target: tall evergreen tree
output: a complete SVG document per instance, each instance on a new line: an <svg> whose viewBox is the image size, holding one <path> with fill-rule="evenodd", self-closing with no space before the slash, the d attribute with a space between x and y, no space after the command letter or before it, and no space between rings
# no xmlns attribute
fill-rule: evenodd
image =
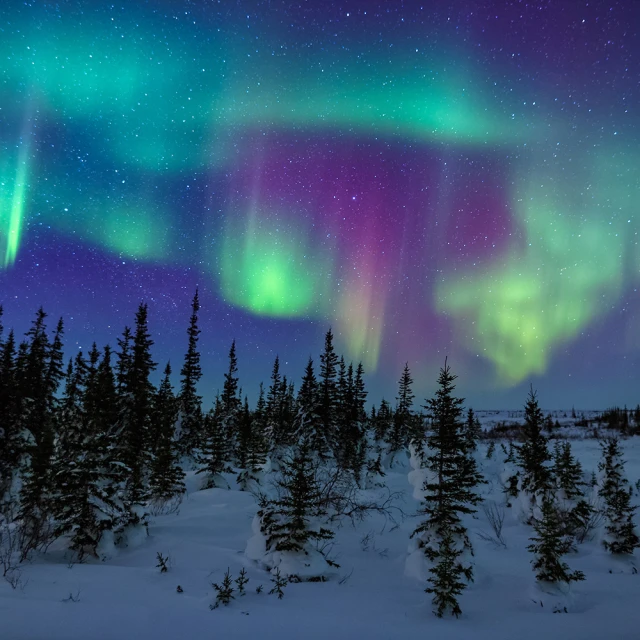
<svg viewBox="0 0 640 640"><path fill-rule="evenodd" d="M325 335L324 350L320 357L319 394L318 415L322 433L318 441L313 445L318 447L316 452L323 458L327 458L336 445L337 431L337 370L339 361L333 345L333 335L330 328Z"/></svg>
<svg viewBox="0 0 640 640"><path fill-rule="evenodd" d="M283 447L290 444L289 439L290 435L286 431L283 422L283 402L284 404L279 358L277 354L272 368L271 379L267 394L265 412L268 436L275 450L279 450Z"/></svg>
<svg viewBox="0 0 640 640"><path fill-rule="evenodd" d="M25 444L20 425L18 374L16 360L16 352L14 331L10 331L7 338L0 347L0 494L0 514L3 514L14 501L14 492L13 488L16 481L21 458L24 454Z"/></svg>
<svg viewBox="0 0 640 640"><path fill-rule="evenodd" d="M198 290L196 289L191 307L191 316L187 332L188 338L188 346L181 372L181 384L179 398L179 417L180 423L179 444L181 452L191 454L194 448L202 445L203 431L202 399L197 392L197 386L202 376L200 361L200 354L198 350L198 340L201 332L198 325L198 315L200 308Z"/></svg>
<svg viewBox="0 0 640 640"><path fill-rule="evenodd" d="M399 383L398 394L396 398L396 407L393 413L393 424L389 437L389 453L393 456L406 449L411 440L415 440L416 447L421 448L422 444L421 438L417 436L413 408L414 395L412 389L413 380L407 363L406 362Z"/></svg>
<svg viewBox="0 0 640 640"><path fill-rule="evenodd" d="M308 442L312 452L322 457L327 456L328 446L320 415L320 409L319 386L315 376L313 361L311 356L307 363L297 398L297 405L298 409L293 428L297 442L304 440Z"/></svg>
<svg viewBox="0 0 640 640"><path fill-rule="evenodd" d="M221 402L221 412L220 416L222 427L229 442L230 450L235 453L238 437L239 416L242 405L239 394L239 380L237 374L238 370L235 339L233 340L229 353L229 365L228 370L224 375L223 391L220 398Z"/></svg>
<svg viewBox="0 0 640 640"><path fill-rule="evenodd" d="M152 360L151 351L153 344L148 327L148 306L141 302L136 313L135 326L128 363L123 363L122 359L125 353L123 346L126 342L126 329L122 340L118 372L127 371L120 392L120 414L121 432L123 440L122 461L125 466L125 488L124 493L128 518L128 525L147 525L147 514L144 506L148 496L147 481L151 458L151 426L155 389L150 379L151 373L156 369L156 363Z"/></svg>
<svg viewBox="0 0 640 640"><path fill-rule="evenodd" d="M178 399L174 395L170 380L171 368L169 362L165 367L163 379L155 396L153 410L156 438L153 459L151 463L149 484L151 499L157 503L167 503L181 496L186 490L184 482L185 475L179 464L177 443L174 437L179 409Z"/></svg>
<svg viewBox="0 0 640 640"><path fill-rule="evenodd" d="M462 577L471 580L473 576L471 566L463 563L462 557L465 550L472 552L472 545L461 519L462 515L474 513L480 498L473 483L478 477L468 477L468 462L462 415L463 399L453 396L455 378L446 362L438 377L438 388L434 397L428 401L426 407L432 428L427 438L429 453L426 459L426 466L430 474L423 486L424 494L423 503L419 513L425 517L411 535L418 538L420 547L433 566L431 586L437 611L442 615L441 604L445 602L456 616L459 610L452 601L459 592Z"/></svg>
<svg viewBox="0 0 640 640"><path fill-rule="evenodd" d="M206 478L203 488L207 489L215 487L224 488L229 488L228 484L221 474L232 471L229 461L232 455L231 448L223 421L223 411L221 401L217 398L214 408L205 415L204 422L204 428L205 438L201 453L198 460L204 466L196 472L206 474Z"/></svg>
<svg viewBox="0 0 640 640"><path fill-rule="evenodd" d="M51 513L51 502L49 493L51 464L54 447L58 401L56 392L63 375L62 339L63 323L59 320L52 342L46 335L46 313L40 308L30 330L26 333L28 341L24 351L24 366L20 368L20 379L22 407L21 420L29 435L28 445L25 449L29 461L23 472L20 500L20 516L25 526L27 541L24 546L24 550L34 549L44 543L50 534L48 524Z"/></svg>
<svg viewBox="0 0 640 640"><path fill-rule="evenodd" d="M267 418L266 403L263 384L260 384L259 396L255 411L251 417L251 426L247 448L245 482L252 480L258 483L260 482L259 475L262 468L266 462L269 449L269 445L267 437Z"/></svg>

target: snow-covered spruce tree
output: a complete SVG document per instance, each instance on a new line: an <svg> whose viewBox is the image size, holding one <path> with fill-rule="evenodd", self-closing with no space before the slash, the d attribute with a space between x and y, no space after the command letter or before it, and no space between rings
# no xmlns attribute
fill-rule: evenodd
<svg viewBox="0 0 640 640"><path fill-rule="evenodd" d="M239 379L237 375L238 370L235 339L233 340L228 354L229 364L228 369L224 376L223 392L220 397L220 409L219 413L220 425L228 442L228 447L232 456L235 456L238 440L239 417L242 407L239 392Z"/></svg>
<svg viewBox="0 0 640 640"><path fill-rule="evenodd" d="M356 482L360 483L363 469L366 459L367 446L365 434L366 413L364 407L367 393L364 386L364 372L362 364L359 364L355 375L351 364L346 368L342 357L340 361L337 390L338 394L337 419L338 437L335 449L336 459L339 467L352 473Z"/></svg>
<svg viewBox="0 0 640 640"><path fill-rule="evenodd" d="M560 443L556 442L554 448L552 474L552 481L557 499L557 509L565 527L566 532L569 537L578 541L583 540L588 529L594 510L590 503L586 500L584 490L586 483L583 478L583 472L579 461L573 456L569 442Z"/></svg>
<svg viewBox="0 0 640 640"><path fill-rule="evenodd" d="M320 370L318 390L318 415L320 428L319 437L311 445L322 459L327 459L332 453L337 444L337 377L338 357L334 349L332 332L330 328L325 335L324 351L320 356Z"/></svg>
<svg viewBox="0 0 640 640"><path fill-rule="evenodd" d="M531 387L525 407L525 418L524 431L525 439L518 452L519 462L521 469L521 489L530 496L532 503L539 504L543 496L551 487L551 470L547 463L551 460L547 444L547 439L543 434L544 418L534 391Z"/></svg>
<svg viewBox="0 0 640 640"><path fill-rule="evenodd" d="M567 583L574 581L584 580L584 574L580 571L571 571L567 564L562 561L562 557L571 549L571 540L567 538L564 524L557 508L553 494L547 491L542 500L541 518L533 520L533 526L537 535L530 539L532 543L527 549L535 555L532 565L538 581L552 583L562 582Z"/></svg>
<svg viewBox="0 0 640 640"><path fill-rule="evenodd" d="M80 561L86 555L97 556L104 531L118 529L123 514L117 495L118 488L114 481L115 462L114 457L113 427L116 420L115 384L110 364L110 348L105 347L102 359L94 343L89 354L89 361L85 362L81 352L75 357L75 365L69 367L63 396L61 402L59 435L57 440L51 481L57 534L69 534L69 548L76 553Z"/></svg>
<svg viewBox="0 0 640 640"><path fill-rule="evenodd" d="M582 467L579 461L573 456L570 443L566 441L562 443L556 442L554 448L552 474L557 489L562 492L562 497L571 500L578 499L584 497L583 487L587 486L584 481Z"/></svg>
<svg viewBox="0 0 640 640"><path fill-rule="evenodd" d="M263 498L254 523L255 536L248 542L247 555L270 569L279 568L284 575L295 580L317 580L333 573L336 565L327 559L317 543L333 539L333 532L321 524L326 515L321 489L317 477L317 463L307 442L303 442L295 448L292 457L283 460L280 478L277 482L278 496L272 499Z"/></svg>
<svg viewBox="0 0 640 640"><path fill-rule="evenodd" d="M281 377L279 357L277 355L272 368L271 381L267 392L265 409L266 427L266 436L271 445L272 457L277 460L285 449L292 444L292 433L291 424L288 418L286 405L287 399L287 393L286 380Z"/></svg>
<svg viewBox="0 0 640 640"><path fill-rule="evenodd" d="M18 391L15 338L13 331L10 331L6 340L0 344L0 487L0 517L10 518L10 512L15 506L15 484L17 480L19 465L24 454L25 444L19 423L20 413L20 405Z"/></svg>
<svg viewBox="0 0 640 640"><path fill-rule="evenodd" d="M63 375L63 359L62 346L63 322L59 320L52 342L47 339L45 322L46 313L40 308L30 330L26 334L27 342L20 352L24 357L18 368L18 385L21 402L20 428L27 434L20 500L20 519L23 523L24 543L21 552L23 559L33 550L47 543L51 538L50 518L51 514L50 484L51 461L54 448L58 402L56 392Z"/></svg>
<svg viewBox="0 0 640 640"><path fill-rule="evenodd" d="M442 615L441 604L445 601L453 613L460 612L452 603L460 590L459 585L462 577L472 580L472 566L463 563L463 555L465 551L472 553L472 545L460 516L475 513L475 507L481 499L474 489L480 478L478 472L470 473L462 416L463 399L454 397L455 378L446 362L440 373L436 395L426 404L427 414L433 428L427 438L428 452L425 465L429 474L423 485L424 497L419 513L425 517L412 534L418 541L418 547L434 567L430 581L437 612ZM444 593L442 584L451 585L451 591Z"/></svg>
<svg viewBox="0 0 640 640"><path fill-rule="evenodd" d="M407 362L398 384L398 394L396 398L396 407L393 413L393 417L391 429L388 435L388 444L389 464L390 468L401 452L404 452L415 434L414 430L415 415L413 411L413 405L414 395L412 391L413 380ZM421 448L421 443L416 442L416 446Z"/></svg>
<svg viewBox="0 0 640 640"><path fill-rule="evenodd" d="M59 428L54 451L50 483L50 489L52 497L52 510L55 521L55 535L59 536L73 531L70 548L78 553L80 560L84 555L88 530L94 528L89 521L92 514L88 504L90 475L91 471L87 459L95 445L91 440L91 435L88 431L84 400L85 388L89 367L80 351L74 360L69 361L65 378L65 383L58 416ZM94 343L90 356L90 366L94 375L99 355Z"/></svg>
<svg viewBox="0 0 640 640"><path fill-rule="evenodd" d="M313 453L319 456L326 456L329 449L320 415L319 400L319 388L314 371L313 360L309 357L298 393L297 402L297 413L293 423L294 438L295 442L307 441Z"/></svg>
<svg viewBox="0 0 640 640"><path fill-rule="evenodd" d="M251 435L253 423L252 415L249 406L247 397L245 395L244 403L238 413L237 422L237 433L236 454L235 458L237 467L244 471L246 469L249 450L252 435Z"/></svg>
<svg viewBox="0 0 640 640"><path fill-rule="evenodd" d="M83 435L84 430L83 401L83 394L86 381L88 367L82 352L80 350L74 359L69 360L64 379L64 389L60 401L58 413L58 430L54 453L55 466L66 463L64 458L68 458L70 466L75 466L77 454L76 450ZM59 502L61 497L56 494L56 501ZM57 473L53 473L54 485Z"/></svg>
<svg viewBox="0 0 640 640"><path fill-rule="evenodd" d="M148 306L142 302L137 309L135 320L135 328L129 351L123 349L119 354L118 370L123 376L119 392L119 421L122 440L121 459L123 466L123 502L126 512L124 527L129 529L129 533L141 527L146 532L148 514L145 507L148 496L148 486L147 482L151 459L151 444L150 439L154 400L156 391L149 377L156 367L151 355L152 340L148 328ZM126 329L121 345L125 344L127 338Z"/></svg>
<svg viewBox="0 0 640 640"><path fill-rule="evenodd" d="M468 408L467 417L465 425L465 437L467 449L468 452L474 452L477 448L477 443L481 434L481 426L479 420L475 415L472 408Z"/></svg>
<svg viewBox="0 0 640 640"><path fill-rule="evenodd" d="M180 499L186 490L184 479L185 475L179 464L177 443L174 437L179 410L178 400L174 395L170 380L171 368L168 362L164 371L164 376L154 399L153 413L154 429L156 436L153 458L150 467L149 490L151 500L157 505L163 505Z"/></svg>
<svg viewBox="0 0 640 640"><path fill-rule="evenodd" d="M618 438L609 438L601 444L603 457L598 467L603 474L603 479L598 493L605 499L606 536L603 542L606 549L614 554L632 554L635 548L640 547L640 541L633 522L633 517L636 507L631 504L632 489L624 476L624 463Z"/></svg>
<svg viewBox="0 0 640 640"><path fill-rule="evenodd" d="M206 414L204 420L204 443L197 460L203 467L196 472L205 474L205 481L202 488L207 489L216 487L228 489L229 485L223 476L223 473L233 472L230 466L231 448L222 420L222 407L220 402L217 398L215 407Z"/></svg>
<svg viewBox="0 0 640 640"><path fill-rule="evenodd" d="M268 454L266 411L266 404L263 384L260 383L259 396L255 411L251 414L246 403L244 408L240 432L241 436L240 440L242 453L243 469L238 476L238 483L243 490L250 490L261 484L263 468L266 463Z"/></svg>
<svg viewBox="0 0 640 640"><path fill-rule="evenodd" d="M372 412L370 418L370 422L372 426L374 439L376 444L376 448L381 452L384 448L393 424L393 418L391 406L383 397L376 413L375 407L372 407Z"/></svg>
<svg viewBox="0 0 640 640"><path fill-rule="evenodd" d="M194 449L202 445L203 433L202 397L197 394L197 386L202 376L202 372L200 364L200 354L198 350L198 342L200 331L198 324L198 315L200 308L198 290L196 289L191 307L191 316L187 332L188 340L188 345L181 371L181 383L178 398L179 411L178 416L179 427L178 438L179 450L181 454L193 455Z"/></svg>
<svg viewBox="0 0 640 640"><path fill-rule="evenodd" d="M89 534L90 541L86 546L93 555L98 555L106 533L109 547L113 542L113 532L120 532L127 519L127 514L121 498L122 479L121 450L122 445L119 424L119 403L116 388L116 382L111 362L111 348L106 344L94 378L91 374L87 378L84 400L84 412L87 423L87 430L92 434L91 447L86 448L90 454L86 460L91 472L89 487L89 502L96 517L88 519L91 527Z"/></svg>
<svg viewBox="0 0 640 640"><path fill-rule="evenodd" d="M363 472L366 466L370 468L369 454L370 448L367 436L367 415L365 407L366 400L368 393L366 390L364 380L364 368L362 362L359 362L354 377L350 408L351 416L351 432L353 445L352 450L352 456L348 463L348 467L354 475L357 483L361 482Z"/></svg>

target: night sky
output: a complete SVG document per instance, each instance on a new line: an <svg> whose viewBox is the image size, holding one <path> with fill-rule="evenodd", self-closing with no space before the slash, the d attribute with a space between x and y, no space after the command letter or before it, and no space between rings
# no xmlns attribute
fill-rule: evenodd
<svg viewBox="0 0 640 640"><path fill-rule="evenodd" d="M393 398L404 361L409 361L419 401L432 392L445 355L459 379L458 391L476 408L518 408L532 382L544 407L597 408L640 401L640 48L640 4L637 0L439 1L264 1L16 2L4 0L0 9L0 296L7 324L23 334L40 304L49 313L51 329L61 314L66 322L66 354L115 341L141 301L148 301L157 362L181 366L193 292L200 287L204 397L209 404L220 385L231 339L237 340L240 382L253 400L259 380L267 381L275 354L280 354L283 372L298 382L309 354L317 359L325 331L332 325L339 353L365 366L371 399Z"/></svg>

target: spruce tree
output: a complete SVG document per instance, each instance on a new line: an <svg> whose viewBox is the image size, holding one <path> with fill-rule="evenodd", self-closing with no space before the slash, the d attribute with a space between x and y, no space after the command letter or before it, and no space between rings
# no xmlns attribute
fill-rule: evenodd
<svg viewBox="0 0 640 640"><path fill-rule="evenodd" d="M640 547L640 541L633 522L633 516L637 507L631 504L632 489L624 476L624 463L620 446L617 438L610 438L601 443L603 458L598 467L605 474L599 492L605 501L605 516L607 520L606 529L607 534L603 543L606 549L614 554L632 554L635 548Z"/></svg>
<svg viewBox="0 0 640 640"><path fill-rule="evenodd" d="M117 529L123 516L118 497L118 487L114 481L115 462L114 453L116 436L113 432L113 425L116 419L115 406L115 386L110 366L110 349L105 347L102 362L95 343L86 362L80 352L69 367L60 412L60 432L57 440L52 478L57 534L70 534L69 546L81 561L86 554L97 556L100 542L104 531ZM106 367L108 368L110 386L105 384Z"/></svg>
<svg viewBox="0 0 640 640"><path fill-rule="evenodd" d="M573 500L583 498L584 494L583 488L586 484L583 479L583 472L580 462L573 456L570 443L568 441L561 443L557 442L554 447L552 475L555 480L557 489L561 491L567 500Z"/></svg>
<svg viewBox="0 0 640 640"><path fill-rule="evenodd" d="M148 306L142 302L138 308L135 319L135 326L130 352L121 351L118 372L125 372L120 391L120 422L123 441L122 456L125 477L124 498L126 506L128 524L134 526L147 524L147 514L144 506L148 496L147 481L151 458L151 427L155 389L149 378L156 367L156 363L152 360L151 351L153 344L148 327ZM126 329L120 346L126 344L127 336ZM122 363L123 357L128 357L128 363Z"/></svg>
<svg viewBox="0 0 640 640"><path fill-rule="evenodd" d="M51 515L50 476L55 437L58 400L56 393L63 375L62 348L63 322L59 320L52 342L48 340L46 333L46 313L40 308L30 330L26 334L28 341L22 351L24 359L18 376L22 405L20 425L28 431L28 441L25 451L29 460L23 472L20 499L20 517L24 523L25 539L23 555L45 543L50 535L48 524Z"/></svg>
<svg viewBox="0 0 640 640"><path fill-rule="evenodd" d="M537 536L530 539L532 543L527 549L536 555L532 563L538 581L553 583L561 582L568 583L574 581L584 580L584 574L580 571L571 571L566 563L562 562L562 557L571 549L571 540L567 539L565 527L559 513L552 494L547 492L542 499L541 518L533 520L533 526Z"/></svg>
<svg viewBox="0 0 640 640"><path fill-rule="evenodd" d="M246 395L244 403L238 414L237 425L237 440L236 461L239 468L246 471L249 454L252 438L253 419Z"/></svg>
<svg viewBox="0 0 640 640"><path fill-rule="evenodd" d="M236 450L238 437L239 417L240 411L242 406L239 394L239 380L237 374L238 370L235 339L233 340L229 353L229 365L228 370L224 375L223 391L221 396L220 417L222 428L229 443L229 449L233 454Z"/></svg>
<svg viewBox="0 0 640 640"><path fill-rule="evenodd" d="M198 315L200 308L198 290L196 289L191 307L191 316L187 332L188 340L188 346L181 372L181 385L178 399L180 428L179 439L180 452L191 455L194 449L202 444L203 432L202 398L197 394L197 386L202 376L202 372L200 364L200 354L198 350L198 342L200 331L198 324Z"/></svg>
<svg viewBox="0 0 640 640"><path fill-rule="evenodd" d="M426 407L432 428L427 438L428 452L426 466L430 474L423 486L424 496L419 514L425 517L411 535L419 537L419 545L433 566L431 583L437 612L443 611L442 607L449 607L454 614L460 613L454 598L461 592L461 576L471 581L473 576L471 566L463 563L462 556L465 550L472 554L472 546L460 516L474 513L480 498L474 489L479 478L477 474L469 475L467 450L462 417L463 399L453 396L455 378L445 360L445 366L440 372L436 396L428 401Z"/></svg>
<svg viewBox="0 0 640 640"><path fill-rule="evenodd" d="M415 417L412 410L414 397L412 390L413 380L407 363L406 363L400 380L398 394L396 398L397 403L393 416L392 428L389 437L389 452L392 458L401 451L405 450L411 440L415 440L414 445L420 449L423 446L422 437L418 437L415 431Z"/></svg>
<svg viewBox="0 0 640 640"><path fill-rule="evenodd" d="M328 444L326 440L320 415L320 406L319 388L314 371L313 361L310 356L308 361L298 394L297 401L297 414L295 418L293 427L296 441L306 440L310 445L312 452L322 457L326 456L328 451Z"/></svg>
<svg viewBox="0 0 640 640"><path fill-rule="evenodd" d="M204 474L206 478L203 488L207 489L215 487L224 488L229 488L228 484L221 474L232 471L229 461L232 454L229 442L223 421L223 410L220 402L217 398L215 407L206 414L204 420L204 444L197 460L204 466L196 472Z"/></svg>
<svg viewBox="0 0 640 640"><path fill-rule="evenodd" d="M267 440L267 426L266 403L263 384L260 382L259 396L255 411L251 414L245 405L245 415L244 419L250 422L245 446L246 448L244 470L238 477L238 482L244 488L248 487L250 480L260 485L260 473L267 460L269 446Z"/></svg>
<svg viewBox="0 0 640 640"><path fill-rule="evenodd" d="M282 387L282 378L280 374L280 370L279 357L276 355L272 369L271 380L266 399L265 413L268 436L274 449L279 451L284 447L290 444L289 439L290 434L286 432L283 421L283 405L284 401Z"/></svg>
<svg viewBox="0 0 640 640"><path fill-rule="evenodd" d="M547 445L547 440L542 432L544 421L542 412L538 405L536 394L531 387L525 408L525 421L524 430L525 440L519 450L519 462L522 469L522 479L521 488L534 498L542 495L550 489L551 483L550 469L547 465L551 458Z"/></svg>
<svg viewBox="0 0 640 640"><path fill-rule="evenodd" d="M389 433L391 432L393 421L393 414L391 406L388 401L383 398L380 403L377 414L373 408L371 421L373 425L374 437L379 446L389 439Z"/></svg>
<svg viewBox="0 0 640 640"><path fill-rule="evenodd" d="M321 458L327 458L336 445L337 409L337 377L338 357L334 349L332 332L330 328L325 336L324 350L320 357L319 393L318 414L321 431L316 442L312 444Z"/></svg>
<svg viewBox="0 0 640 640"><path fill-rule="evenodd" d="M474 413L472 408L469 408L467 414L467 418L465 426L465 436L467 451L472 452L477 450L477 443L481 433L481 428L480 423Z"/></svg>
<svg viewBox="0 0 640 640"><path fill-rule="evenodd" d="M18 386L15 339L14 332L10 331L7 338L0 347L0 414L1 418L0 429L0 515L5 513L14 501L14 487L17 477L20 461L24 453L25 443L20 427L20 403Z"/></svg>
<svg viewBox="0 0 640 640"><path fill-rule="evenodd" d="M184 479L185 475L179 464L177 443L174 437L179 410L179 403L173 392L170 380L171 368L168 362L164 371L164 376L155 396L153 410L156 439L153 459L151 463L149 484L150 496L153 501L158 504L168 503L182 496L186 490Z"/></svg>
<svg viewBox="0 0 640 640"><path fill-rule="evenodd" d="M261 529L266 538L267 551L287 551L296 553L308 551L307 547L312 541L328 540L333 537L333 532L324 527L317 525L314 521L326 513L322 503L322 492L315 475L315 466L309 445L305 441L296 448L293 457L284 461L281 476L277 483L280 495L275 499L263 501L258 514L261 520Z"/></svg>

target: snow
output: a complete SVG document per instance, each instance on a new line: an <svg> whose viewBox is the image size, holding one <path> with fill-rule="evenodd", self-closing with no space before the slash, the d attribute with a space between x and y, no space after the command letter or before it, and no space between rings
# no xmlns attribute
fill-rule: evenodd
<svg viewBox="0 0 640 640"><path fill-rule="evenodd" d="M424 592L426 575L422 557L410 555L410 534L416 525L416 493L422 474L414 454L405 464L397 464L384 477L391 491L401 491L405 501L400 505L409 516L396 527L377 515L353 527L348 522L337 528L330 555L341 567L327 582L303 582L287 585L282 601L269 594L271 575L256 562L264 553L255 517L257 509L255 498L231 481L232 490L216 488L198 490L202 478L190 471L187 478L188 494L177 512L150 518L149 536L126 549L110 549L108 559L70 565L61 542L22 568L21 583L16 590L0 579L0 639L5 640L91 640L207 638L339 639L343 638L386 639L422 637L437 640L492 639L592 639L637 640L640 636L640 575L633 570L640 562L639 558L614 558L600 545L601 534L565 558L571 568L584 571L587 580L564 589L537 586L526 548L533 530L523 522L519 507L507 508L503 531L507 548L482 540L477 533L491 532L482 508L465 522L475 549L473 582L460 598L462 618L437 619L431 612L430 597ZM498 442L493 460L485 460L487 444L483 442L477 455L488 483L483 488L485 500L504 505L501 478L505 474L504 456ZM220 582L228 567L234 579L244 566L248 576L247 595L213 611L208 607L216 598L211 582ZM561 431L572 438L572 446L588 477L597 467L601 452L596 440L581 437L585 430L571 427ZM640 476L640 437L622 440L627 477L633 485ZM505 413L487 414L480 416L484 427L512 417ZM170 556L169 571L161 574L156 567L156 553ZM256 586L263 585L263 592L257 595ZM566 607L568 613L552 613Z"/></svg>

